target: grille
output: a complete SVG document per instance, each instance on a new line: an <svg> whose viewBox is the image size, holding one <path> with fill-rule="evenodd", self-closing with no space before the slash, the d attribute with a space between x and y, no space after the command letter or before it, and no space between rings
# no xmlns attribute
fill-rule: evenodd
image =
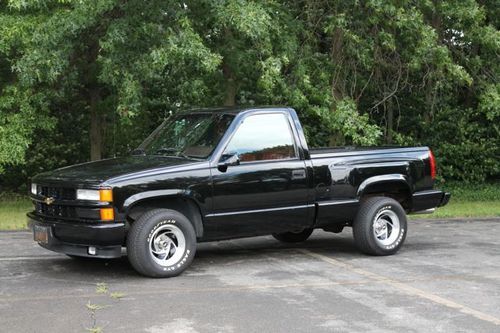
<svg viewBox="0 0 500 333"><path fill-rule="evenodd" d="M38 190L37 190L40 195L48 197L52 197L57 200L75 200L76 198L76 190L72 188L55 187L47 186L39 186Z"/></svg>
<svg viewBox="0 0 500 333"><path fill-rule="evenodd" d="M38 214L51 217L73 218L77 217L76 215L76 211L75 207L60 205L49 205L39 202L35 202L35 209Z"/></svg>

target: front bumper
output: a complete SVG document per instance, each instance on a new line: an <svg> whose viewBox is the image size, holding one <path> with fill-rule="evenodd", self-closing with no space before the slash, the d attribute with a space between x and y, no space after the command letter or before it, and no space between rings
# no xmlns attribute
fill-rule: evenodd
<svg viewBox="0 0 500 333"><path fill-rule="evenodd" d="M105 222L93 223L74 222L44 219L32 213L28 213L28 224L32 230L35 225L46 228L48 232L48 241L44 243L39 242L39 245L52 251L59 252L71 255L104 258L116 258L121 256L121 248L125 241L126 227L124 222L103 223ZM95 247L95 255L89 255L89 247Z"/></svg>
<svg viewBox="0 0 500 333"><path fill-rule="evenodd" d="M430 190L426 191L422 191L416 192L412 195L412 207L411 212L416 213L429 210L446 205L450 201L451 194L447 192L443 192L438 190Z"/></svg>

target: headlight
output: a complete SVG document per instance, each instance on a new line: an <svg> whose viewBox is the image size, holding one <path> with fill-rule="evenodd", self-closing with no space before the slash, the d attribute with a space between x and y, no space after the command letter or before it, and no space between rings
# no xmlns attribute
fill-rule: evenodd
<svg viewBox="0 0 500 333"><path fill-rule="evenodd" d="M112 192L112 190L110 189L91 190L85 189L77 189L76 195L77 199L78 200L82 200L103 201L109 202L113 201Z"/></svg>
<svg viewBox="0 0 500 333"><path fill-rule="evenodd" d="M31 192L33 195L37 195L37 184L33 183L31 185Z"/></svg>
<svg viewBox="0 0 500 333"><path fill-rule="evenodd" d="M81 189L77 189L77 194L76 196L78 200L88 200L99 201L100 199L100 195L99 190L93 190Z"/></svg>

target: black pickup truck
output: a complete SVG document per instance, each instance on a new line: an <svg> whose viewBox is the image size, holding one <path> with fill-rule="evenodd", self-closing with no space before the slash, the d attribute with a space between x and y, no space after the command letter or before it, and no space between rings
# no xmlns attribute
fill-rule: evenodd
<svg viewBox="0 0 500 333"><path fill-rule="evenodd" d="M428 147L380 147L372 148L344 147L312 149L308 147L296 112L290 108L224 108L192 110L171 117L163 122L130 156L74 165L38 175L32 179L30 196L34 204L34 211L27 214L36 240L44 248L66 254L73 258L86 257L111 258L120 257L124 246L131 264L140 274L152 277L171 277L179 274L187 268L195 256L197 242L263 235L272 235L282 242L298 242L306 240L316 228L337 233L352 226L355 243L362 252L372 255L388 255L396 253L403 243L407 233L407 213L428 212L448 202L450 194L433 189L436 167L432 153Z"/></svg>

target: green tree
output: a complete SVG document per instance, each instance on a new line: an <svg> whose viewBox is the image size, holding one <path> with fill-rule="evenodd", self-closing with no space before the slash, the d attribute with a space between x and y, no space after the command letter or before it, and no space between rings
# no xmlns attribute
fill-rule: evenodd
<svg viewBox="0 0 500 333"><path fill-rule="evenodd" d="M420 1L372 0L367 1L213 0L166 1L110 0L88 1L64 0L1 0L0 6L0 167L4 167L5 184L12 184L42 169L125 153L132 148L170 112L195 106L224 105L289 105L296 109L303 122L310 144L317 146L354 144L363 145L383 144L430 145L435 149L444 178L476 180L498 177L500 168L499 120L500 116L499 67L499 7L494 0L475 1L471 0Z"/></svg>

